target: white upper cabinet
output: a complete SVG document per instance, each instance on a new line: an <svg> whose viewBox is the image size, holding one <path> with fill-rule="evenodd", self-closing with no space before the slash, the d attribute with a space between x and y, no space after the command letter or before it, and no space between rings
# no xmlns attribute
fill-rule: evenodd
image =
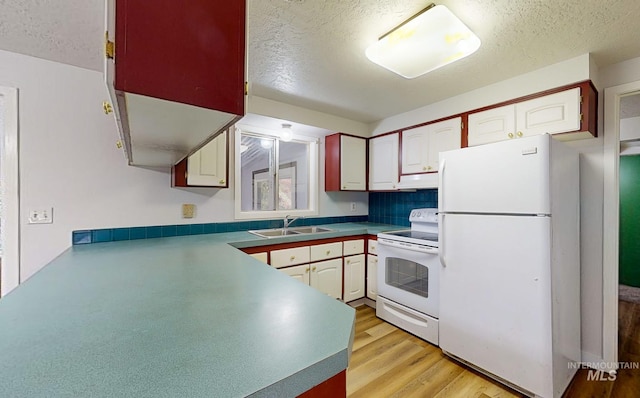
<svg viewBox="0 0 640 398"><path fill-rule="evenodd" d="M555 134L575 131L579 131L581 127L581 102L580 88L575 88L517 103L470 114L468 124L468 146L474 146L504 140L546 133Z"/></svg>
<svg viewBox="0 0 640 398"><path fill-rule="evenodd" d="M369 190L395 190L398 182L399 175L398 170L399 144L399 133L370 138L369 143Z"/></svg>
<svg viewBox="0 0 640 398"><path fill-rule="evenodd" d="M325 191L366 191L367 167L367 141L365 138L347 135L342 133L336 133L325 137Z"/></svg>
<svg viewBox="0 0 640 398"><path fill-rule="evenodd" d="M429 125L402 131L402 174L410 174L419 173L431 171L427 169L428 159L428 152L427 147L428 143Z"/></svg>
<svg viewBox="0 0 640 398"><path fill-rule="evenodd" d="M227 186L226 178L227 174L227 134L223 133L218 136L192 155L188 157L187 166L187 185L192 186Z"/></svg>
<svg viewBox="0 0 640 398"><path fill-rule="evenodd" d="M402 132L402 174L408 174L438 172L438 162L439 152L461 148L461 118L457 117L411 129Z"/></svg>
<svg viewBox="0 0 640 398"><path fill-rule="evenodd" d="M366 190L366 139L344 135L340 135L340 172L341 190L351 190L362 191Z"/></svg>

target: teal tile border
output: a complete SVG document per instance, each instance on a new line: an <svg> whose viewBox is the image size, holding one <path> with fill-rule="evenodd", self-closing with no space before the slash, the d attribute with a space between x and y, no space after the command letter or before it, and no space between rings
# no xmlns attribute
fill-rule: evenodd
<svg viewBox="0 0 640 398"><path fill-rule="evenodd" d="M278 228L282 226L282 219L261 220L234 222L152 226L144 226L120 228L109 228L89 230L77 230L72 232L72 245L78 245L116 241L145 239L176 236L196 235L226 232L244 231L252 229ZM305 218L296 220L295 226L309 226L325 224L352 222L366 222L369 218L368 214L360 216L346 216Z"/></svg>

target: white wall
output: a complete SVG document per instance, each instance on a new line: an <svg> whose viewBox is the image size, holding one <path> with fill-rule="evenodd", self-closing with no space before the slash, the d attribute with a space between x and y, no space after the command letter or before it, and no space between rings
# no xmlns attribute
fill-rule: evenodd
<svg viewBox="0 0 640 398"><path fill-rule="evenodd" d="M0 50L0 85L19 88L19 103L21 235L21 276L24 281L71 245L71 231L81 229L233 221L233 185L228 189L174 189L170 187L170 174L151 170L127 166L122 151L114 146L118 136L112 114L108 116L102 112L102 101L108 99L101 73ZM319 204L321 216L363 215L368 213L368 197L366 193L324 193L321 189ZM54 207L54 223L49 225L27 225L27 210ZM181 218L181 203L197 204L197 218L185 220ZM358 212L350 212L349 204L352 200L358 203ZM231 166L230 183L234 173ZM324 185L322 175L319 182Z"/></svg>

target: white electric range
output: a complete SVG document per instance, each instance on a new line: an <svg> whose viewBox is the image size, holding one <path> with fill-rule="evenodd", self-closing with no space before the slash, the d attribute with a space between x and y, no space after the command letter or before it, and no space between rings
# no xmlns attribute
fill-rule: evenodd
<svg viewBox="0 0 640 398"><path fill-rule="evenodd" d="M434 344L438 343L439 292L438 282L440 265L438 255L438 210L434 208L412 209L409 219L411 223L411 229L382 233L378 234L378 298L376 302L376 315L381 318L417 336Z"/></svg>

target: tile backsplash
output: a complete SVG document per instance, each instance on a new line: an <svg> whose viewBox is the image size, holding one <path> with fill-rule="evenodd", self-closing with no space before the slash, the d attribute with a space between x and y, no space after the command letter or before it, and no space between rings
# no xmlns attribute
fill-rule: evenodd
<svg viewBox="0 0 640 398"><path fill-rule="evenodd" d="M408 218L411 210L417 208L438 207L437 189L427 189L411 192L371 192L369 195L369 222L389 224L407 226L411 226Z"/></svg>
<svg viewBox="0 0 640 398"><path fill-rule="evenodd" d="M178 236L228 232L244 231L252 229L282 228L282 218L274 220L261 220L197 224L150 226L118 228L108 228L88 230L78 230L72 232L72 241L73 245L87 244L114 241L143 239ZM294 226L306 226L350 222L366 222L368 218L365 214L361 216L346 216L302 218L296 220Z"/></svg>

